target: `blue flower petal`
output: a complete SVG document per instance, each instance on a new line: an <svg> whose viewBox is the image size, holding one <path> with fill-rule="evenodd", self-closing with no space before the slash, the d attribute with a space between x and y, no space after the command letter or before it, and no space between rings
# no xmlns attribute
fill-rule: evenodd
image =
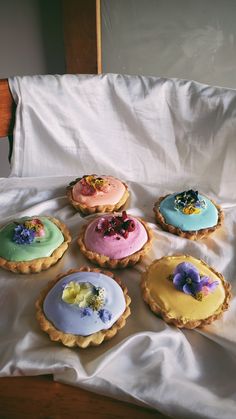
<svg viewBox="0 0 236 419"><path fill-rule="evenodd" d="M189 271L193 272L194 270L197 274L198 272L198 271L196 267L192 264L188 262L183 262L179 264L178 264L175 269L174 271L174 275L178 273L179 273L183 274L188 275Z"/></svg>
<svg viewBox="0 0 236 419"><path fill-rule="evenodd" d="M183 287L183 292L186 294L190 295L194 295L192 291L192 289L191 285L190 285L186 283Z"/></svg>
<svg viewBox="0 0 236 419"><path fill-rule="evenodd" d="M200 282L200 276L198 272L194 266L194 269L190 268L188 271L188 277L190 277L192 281L196 283Z"/></svg>
<svg viewBox="0 0 236 419"><path fill-rule="evenodd" d="M212 282L211 283L209 282L207 286L210 292L213 292L215 288L219 285L219 282L217 281Z"/></svg>
<svg viewBox="0 0 236 419"><path fill-rule="evenodd" d="M192 291L193 295L194 295L202 291L203 286L201 282L193 282L192 285Z"/></svg>
<svg viewBox="0 0 236 419"><path fill-rule="evenodd" d="M183 289L183 287L186 281L185 280L185 276L180 273L176 273L178 274L174 275L173 279L173 283L176 289L180 290L181 292Z"/></svg>
<svg viewBox="0 0 236 419"><path fill-rule="evenodd" d="M210 278L206 276L202 276L201 278L201 282L203 286L208 286L209 284Z"/></svg>

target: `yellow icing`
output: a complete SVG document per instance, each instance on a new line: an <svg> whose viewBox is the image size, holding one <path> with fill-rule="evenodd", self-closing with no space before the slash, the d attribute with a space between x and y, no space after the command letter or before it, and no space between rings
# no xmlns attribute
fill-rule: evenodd
<svg viewBox="0 0 236 419"><path fill-rule="evenodd" d="M203 264L201 261L190 256L180 255L182 256L170 256L153 262L149 269L146 284L152 298L157 304L161 310L163 310L167 313L169 317L182 320L184 322L205 319L214 314L219 312L224 301L225 297L225 290L220 277L213 272L209 266ZM182 262L188 262L193 264L199 271L201 275L210 277L213 281L217 280L219 284L213 292L209 294L200 301L191 296L184 293L178 290L174 287L173 282L168 277L173 274L175 267Z"/></svg>

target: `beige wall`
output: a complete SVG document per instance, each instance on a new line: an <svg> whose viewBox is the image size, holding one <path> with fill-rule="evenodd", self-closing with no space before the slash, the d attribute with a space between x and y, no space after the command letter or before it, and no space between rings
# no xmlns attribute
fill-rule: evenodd
<svg viewBox="0 0 236 419"><path fill-rule="evenodd" d="M102 59L104 72L150 75L191 79L208 84L236 88L236 0L102 0L102 40L103 50Z"/></svg>
<svg viewBox="0 0 236 419"><path fill-rule="evenodd" d="M60 74L65 73L64 53L61 10L60 9L60 0L0 0L0 78L5 78L16 75L47 74L45 73ZM7 157L8 153L8 143L7 139L0 139L0 176L7 176L9 172L9 165Z"/></svg>

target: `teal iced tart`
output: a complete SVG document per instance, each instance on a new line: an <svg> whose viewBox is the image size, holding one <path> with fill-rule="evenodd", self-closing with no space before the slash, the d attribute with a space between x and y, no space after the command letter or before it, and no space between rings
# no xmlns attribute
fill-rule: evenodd
<svg viewBox="0 0 236 419"><path fill-rule="evenodd" d="M91 346L97 346L105 340L111 339L125 324L127 318L130 314L130 310L129 306L131 301L127 289L113 273L106 271L102 271L95 268L83 267L79 269L72 269L65 273L61 274L46 287L42 292L36 303L37 318L42 330L47 333L52 341L58 341L69 347L77 346L84 348Z"/></svg>
<svg viewBox="0 0 236 419"><path fill-rule="evenodd" d="M206 237L217 229L221 227L223 220L223 212L219 205L218 205L208 198L191 189L191 190L181 192L167 195L161 198L155 203L154 208L155 217L158 224L165 230L177 235L193 240L197 240Z"/></svg>
<svg viewBox="0 0 236 419"><path fill-rule="evenodd" d="M70 234L66 226L60 221L52 217L44 216L36 216L32 217L24 217L13 220L0 229L0 266L5 269L18 273L32 273L47 269L58 261L67 249L68 245L71 240Z"/></svg>

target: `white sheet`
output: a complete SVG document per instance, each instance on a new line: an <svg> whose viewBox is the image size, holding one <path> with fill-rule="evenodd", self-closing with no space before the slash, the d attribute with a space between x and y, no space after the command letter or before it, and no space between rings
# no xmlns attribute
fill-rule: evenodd
<svg viewBox="0 0 236 419"><path fill-rule="evenodd" d="M18 104L11 178L0 180L1 192L0 212L2 223L20 215L51 214L66 222L74 238L69 250L58 264L47 271L39 274L23 276L0 270L0 311L0 376L52 373L57 380L121 399L153 407L174 417L185 418L234 418L236 414L235 376L236 372L236 298L222 319L201 330L187 331L168 326L151 312L142 300L139 289L140 273L153 259L166 255L183 252L203 259L225 275L232 285L234 296L236 271L235 258L236 193L235 188L235 111L236 91L200 85L194 82L114 75L97 76L42 76L11 79L11 88ZM69 205L65 196L65 186L77 175L93 172L115 174L128 182L132 194L127 206L129 213L144 216L154 230L155 240L153 249L141 264L117 273L128 287L132 300L130 317L125 328L110 341L96 348L81 349L68 349L51 342L40 329L35 319L34 303L40 291L58 272L87 263L76 247L76 237L84 219ZM226 215L223 229L208 238L197 242L192 242L164 232L155 225L152 207L158 195L194 186L221 203Z"/></svg>

